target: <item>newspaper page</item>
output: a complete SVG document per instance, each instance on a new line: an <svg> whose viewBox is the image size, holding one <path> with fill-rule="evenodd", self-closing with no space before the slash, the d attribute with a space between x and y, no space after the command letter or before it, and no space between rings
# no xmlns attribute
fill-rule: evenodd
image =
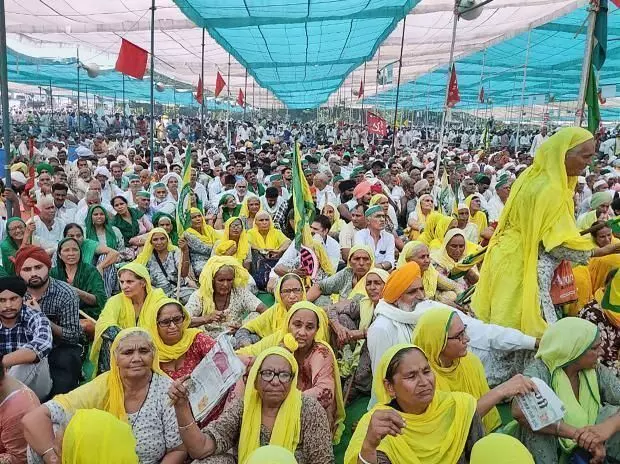
<svg viewBox="0 0 620 464"><path fill-rule="evenodd" d="M518 395L517 402L533 431L537 431L549 425L556 423L563 418L565 414L565 410L562 402L548 385L543 381L537 378L533 377L531 379L536 385L539 391L530 393L526 395Z"/></svg>
<svg viewBox="0 0 620 464"><path fill-rule="evenodd" d="M228 334L223 334L218 337L214 346L196 367L186 383L189 394L189 399L194 418L199 421L206 417L227 393L228 391L245 373L245 366L235 353Z"/></svg>

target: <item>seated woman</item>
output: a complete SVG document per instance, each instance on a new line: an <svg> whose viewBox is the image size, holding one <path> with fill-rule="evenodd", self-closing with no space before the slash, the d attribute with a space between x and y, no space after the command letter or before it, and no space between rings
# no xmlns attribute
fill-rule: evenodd
<svg viewBox="0 0 620 464"><path fill-rule="evenodd" d="M174 246L164 229L159 227L151 230L148 234L143 248L136 258L135 262L147 267L151 278L151 282L153 286L162 290L169 297L177 298L185 304L196 288L191 286L188 279L190 262L189 255L189 249L184 238L179 239L179 247ZM178 285L179 268L182 284Z"/></svg>
<svg viewBox="0 0 620 464"><path fill-rule="evenodd" d="M555 464L568 461L573 453L586 458L574 462L589 462L588 452L599 460L607 454L613 462L620 459L620 439L617 414L620 403L620 381L614 373L599 363L601 337L595 324L578 318L568 317L549 325L541 339L536 359L525 368L524 375L539 378L552 388L564 405L565 413L563 420L535 432L531 430L519 406L513 400L512 413L519 425L514 435L530 450L536 463ZM579 449L586 444L587 450ZM604 462L600 460L591 462Z"/></svg>
<svg viewBox="0 0 620 464"><path fill-rule="evenodd" d="M256 214L253 227L248 233L248 237L252 250L266 256L271 259L279 259L288 247L291 242L280 230L275 228L271 216L265 211L261 211Z"/></svg>
<svg viewBox="0 0 620 464"><path fill-rule="evenodd" d="M614 253L605 256L593 257L589 259L587 268L591 283L591 289L594 295L600 289L604 288L609 274L612 270L620 268L620 254ZM596 222L592 226L603 226L599 229L591 234L593 240L599 248L607 247L613 243L616 244L620 243L614 236L610 227L604 225L600 222Z"/></svg>
<svg viewBox="0 0 620 464"><path fill-rule="evenodd" d="M97 319L105 304L107 299L103 279L97 268L83 261L81 249L79 242L73 238L65 238L59 242L57 249L57 257L56 266L50 271L50 276L67 283L74 289L80 300L80 309L94 319Z"/></svg>
<svg viewBox="0 0 620 464"><path fill-rule="evenodd" d="M243 201L239 213L239 217L243 222L243 227L247 230L253 229L254 220L257 213L262 210L262 205L259 197L252 194L248 194ZM229 218L226 222L232 218Z"/></svg>
<svg viewBox="0 0 620 464"><path fill-rule="evenodd" d="M126 253L125 241L122 234L119 229L112 224L105 209L100 205L91 205L86 216L84 229L86 238L118 251L124 260L133 259L130 252Z"/></svg>
<svg viewBox="0 0 620 464"><path fill-rule="evenodd" d="M480 239L480 232L477 225L471 221L470 210L466 203L459 203L456 216L457 218L457 228L462 230L466 239L473 243L478 243Z"/></svg>
<svg viewBox="0 0 620 464"><path fill-rule="evenodd" d="M465 200L465 205L469 208L470 222L476 225L477 227L480 239L489 239L490 237L487 230L488 226L488 219L486 213L482 209L482 205L481 201L483 197L479 193L475 193L468 196ZM474 243L478 243L478 241L471 241Z"/></svg>
<svg viewBox="0 0 620 464"><path fill-rule="evenodd" d="M164 212L157 212L153 214L152 221L154 227L160 227L164 229L168 235L173 245L178 246L178 235L175 218L171 215Z"/></svg>
<svg viewBox="0 0 620 464"><path fill-rule="evenodd" d="M463 288L466 288L477 283L479 276L477 269L473 266L468 269L465 273L458 272L455 268L460 261L472 253L476 252L477 247L466 239L464 233L461 229L451 229L445 235L442 247L431 252L431 259L436 270L445 277L455 281Z"/></svg>
<svg viewBox="0 0 620 464"><path fill-rule="evenodd" d="M482 363L476 355L468 351L469 338L466 331L466 327L457 313L448 307L430 309L421 316L414 330L412 342L426 353L430 365L435 375L437 387L445 391L470 393L477 401L477 412L482 418L487 432L491 432L501 425L500 417L496 405L505 400L519 394L524 394L536 389L535 384L530 380L519 374L490 391Z"/></svg>
<svg viewBox="0 0 620 464"><path fill-rule="evenodd" d="M13 464L17 464L26 463L26 455L27 445L21 424L21 420L26 414L40 406L39 400L33 391L17 380L6 373L4 368L0 368L0 463ZM2 354L0 354L0 366L2 366Z"/></svg>
<svg viewBox="0 0 620 464"><path fill-rule="evenodd" d="M373 380L373 390L378 400L377 404L362 417L355 430L345 454L344 464L362 464L366 463L385 464L415 463L434 464L468 464L473 445L485 435L480 415L476 410L476 400L468 393L444 391L436 383L436 378L422 349L410 344L398 344L387 350L382 357Z"/></svg>
<svg viewBox="0 0 620 464"><path fill-rule="evenodd" d="M215 338L224 332L239 329L246 318L253 313L263 313L266 309L264 305L248 288L249 275L246 269L242 267L235 258L228 256L218 256L210 258L200 275L199 280L200 287L188 298L187 309L192 318L191 323L192 327L204 326L204 330L210 335Z"/></svg>
<svg viewBox="0 0 620 464"><path fill-rule="evenodd" d="M252 262L251 248L249 243L247 231L244 228L242 218L236 217L231 217L225 224L222 238L217 242L212 252L212 256L231 256L237 259L243 267L250 271Z"/></svg>
<svg viewBox="0 0 620 464"><path fill-rule="evenodd" d="M300 370L297 384L297 388L306 395L316 398L326 411L329 421L335 444L339 443L344 426L344 408L340 378L340 374L336 358L328 342L329 336L329 324L327 316L322 309L307 301L300 301L292 306L287 315L284 328L252 345L242 348L236 352L250 365L254 358L267 349L276 346L284 346L291 351L294 355Z"/></svg>
<svg viewBox="0 0 620 464"><path fill-rule="evenodd" d="M295 274L291 273L281 277L274 291L275 301L274 305L255 318L247 322L236 332L235 337L236 343L238 347L244 347L252 344L265 337L277 332L285 327L287 314L290 309L295 303L307 299L303 283L300 277Z"/></svg>
<svg viewBox="0 0 620 464"><path fill-rule="evenodd" d="M10 258L14 257L18 249L24 244L31 244L31 236L28 235L29 240L24 241L26 233L26 224L20 217L12 217L7 219L5 229L5 238L0 244L0 251L2 255L2 266L7 275L15 276L15 270L14 265Z"/></svg>
<svg viewBox="0 0 620 464"><path fill-rule="evenodd" d="M337 207L333 204L328 202L324 206L321 213L329 218L332 224L329 234L333 239L339 240L339 235L342 228L346 223L341 217Z"/></svg>
<svg viewBox="0 0 620 464"><path fill-rule="evenodd" d="M428 246L431 251L441 248L446 233L451 229L456 228L458 222L457 219L451 216L445 216L440 213L434 212L429 215L426 221L426 226L423 233L416 239Z"/></svg>
<svg viewBox="0 0 620 464"><path fill-rule="evenodd" d="M209 259L211 255L213 246L217 240L221 237L221 232L216 230L211 226L206 223L205 218L201 211L196 208L190 208L190 227L184 232L183 236L187 242L190 253L190 262L195 276L199 275Z"/></svg>
<svg viewBox="0 0 620 464"><path fill-rule="evenodd" d="M241 205L237 203L236 197L232 194L224 194L220 199L218 205L218 211L215 222L214 227L215 229L219 230L223 229L223 225L229 218L234 217L238 217L241 209Z"/></svg>
<svg viewBox="0 0 620 464"><path fill-rule="evenodd" d="M590 200L590 210L587 212L580 215L577 220L577 227L582 230L590 228L595 222L600 221L604 222L613 217L613 210L611 210L611 205L613 198L611 194L607 191L593 193Z"/></svg>
<svg viewBox="0 0 620 464"><path fill-rule="evenodd" d="M202 431L195 423L188 400L188 389L182 384L186 377L174 381L169 393L175 408L181 436L190 456L198 463L211 464L226 464L245 463L254 450L265 445L278 445L293 452L298 464L332 464L334 460L332 444L332 435L326 413L317 400L301 393L296 387L298 380L298 365L293 355L286 348L274 347L264 351L256 358L248 376L244 397L235 400L227 407L219 418L211 423ZM238 457L231 454L231 449Z"/></svg>
<svg viewBox="0 0 620 464"><path fill-rule="evenodd" d="M416 240L425 229L427 222L430 216L434 211L434 203L432 195L428 194L424 194L419 197L415 210L409 215L408 222L408 226L410 230L409 239Z"/></svg>
<svg viewBox="0 0 620 464"><path fill-rule="evenodd" d="M116 213L112 220L112 225L119 229L124 239L125 247L131 247L136 254L142 245L143 246L146 240L146 235L153 227L147 217L135 208L130 208L127 200L123 195L119 195L111 199L111 203Z"/></svg>
<svg viewBox="0 0 620 464"><path fill-rule="evenodd" d="M134 327L145 327L146 313L153 311L158 301L167 297L161 289L152 287L149 273L145 266L135 263L128 263L118 271L119 280L122 292L110 298L107 302L97 321L95 328L95 337L90 353L90 360L96 368L94 375L110 370L111 354L110 347L121 330Z"/></svg>
<svg viewBox="0 0 620 464"><path fill-rule="evenodd" d="M347 299L350 293L355 286L366 274L370 268L374 267L374 253L370 247L365 245L356 245L350 249L346 267L333 275L317 282L308 290L307 296L308 300L314 302L322 295L328 297L334 294L343 299Z"/></svg>
<svg viewBox="0 0 620 464"><path fill-rule="evenodd" d="M335 336L335 345L341 348L338 358L341 377L348 378L352 385L348 399L350 401L360 395L370 395L372 380L371 362L366 343L366 335L368 328L374 319L374 310L381 297L384 286L389 276L388 272L382 269L371 268L365 276L357 284L349 296L349 300L344 300L327 308L327 312L331 327Z"/></svg>
<svg viewBox="0 0 620 464"><path fill-rule="evenodd" d="M67 394L57 396L28 414L22 421L26 438L34 455L32 462L44 462L39 456L43 456L47 459L56 452L54 445L56 428L66 426L79 409L96 409L107 411L120 420L129 424L136 439L136 452L140 463L154 464L163 462L183 464L187 455L183 446L174 412L166 396L172 382L160 369L158 355L148 331L136 327L120 331L111 348L112 357L110 370Z"/></svg>
<svg viewBox="0 0 620 464"><path fill-rule="evenodd" d="M414 261L419 265L422 275L426 299L438 301L449 305L453 304L458 294L465 290L461 285L438 272L435 268L432 263L428 246L421 242L417 241L410 241L405 246L399 256L397 265L397 269L409 262Z"/></svg>

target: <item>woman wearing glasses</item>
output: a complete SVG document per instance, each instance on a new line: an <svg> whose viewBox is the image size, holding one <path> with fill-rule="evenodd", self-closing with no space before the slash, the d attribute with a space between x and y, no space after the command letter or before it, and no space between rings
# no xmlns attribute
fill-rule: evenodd
<svg viewBox="0 0 620 464"><path fill-rule="evenodd" d="M448 307L432 308L424 313L420 318L414 330L412 343L424 351L431 367L435 374L437 389L445 391L463 392L471 394L477 401L477 412L482 417L487 433L492 431L501 425L501 420L495 405L509 398L535 390L535 384L529 379L519 374L493 389L489 389L482 363L476 355L468 351L469 338L466 331L467 327L463 322L456 311Z"/></svg>
<svg viewBox="0 0 620 464"><path fill-rule="evenodd" d="M217 420L212 422L202 431L194 421L188 401L188 392L183 383L186 377L175 380L169 391L169 395L174 405L182 439L190 455L198 463L223 464L246 463L253 450L266 445L278 445L294 453L298 464L330 464L334 462L331 434L326 413L317 400L301 393L297 388L298 365L293 354L281 347L273 347L262 352L256 359L250 371L244 396L232 402Z"/></svg>

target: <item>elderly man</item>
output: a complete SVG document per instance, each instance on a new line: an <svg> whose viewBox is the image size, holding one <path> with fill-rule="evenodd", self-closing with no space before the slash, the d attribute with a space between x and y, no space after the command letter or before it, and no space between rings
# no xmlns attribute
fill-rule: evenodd
<svg viewBox="0 0 620 464"><path fill-rule="evenodd" d="M388 271L395 265L395 242L394 235L385 231L386 216L381 206L375 205L368 208L365 213L367 227L355 233L354 244L368 245L374 252L375 256L375 266Z"/></svg>
<svg viewBox="0 0 620 464"><path fill-rule="evenodd" d="M26 305L23 298L27 290L25 282L19 277L2 277L0 281L0 352L3 356L1 368L8 370L9 375L19 380L34 391L40 399L45 398L50 392L52 385L47 357L52 349L52 333L49 321L42 313Z"/></svg>
<svg viewBox="0 0 620 464"><path fill-rule="evenodd" d="M79 315L79 298L73 289L69 284L50 277L51 260L43 248L31 245L26 245L18 250L15 256L15 271L26 282L27 290L25 297L26 304L45 315L50 322L54 343L48 358L53 385L51 394L54 395L68 392L78 386L81 370L81 347L79 343L80 332Z"/></svg>
<svg viewBox="0 0 620 464"><path fill-rule="evenodd" d="M94 176L99 182L101 187L101 198L104 203L109 204L112 198L123 193L120 189L110 182L112 178L112 176L108 169L104 166L100 166L95 169Z"/></svg>
<svg viewBox="0 0 620 464"><path fill-rule="evenodd" d="M39 210L39 215L33 217L30 223L29 230L33 233L34 243L38 244L43 248L51 255L53 254L56 249L58 243L63 237L63 231L66 224L56 216L56 209L55 200L50 197L44 197L36 203Z"/></svg>
<svg viewBox="0 0 620 464"><path fill-rule="evenodd" d="M334 205L338 205L339 201L335 194L334 194L332 186L329 185L329 181L328 176L324 173L319 173L314 176L314 187L316 188L316 192L317 206L321 212L326 203L330 203Z"/></svg>

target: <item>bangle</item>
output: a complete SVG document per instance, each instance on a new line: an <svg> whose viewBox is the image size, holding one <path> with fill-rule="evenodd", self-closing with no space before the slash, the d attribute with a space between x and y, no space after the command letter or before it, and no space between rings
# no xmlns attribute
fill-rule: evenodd
<svg viewBox="0 0 620 464"><path fill-rule="evenodd" d="M560 432L561 421L558 421L556 425L556 436L558 436L559 438Z"/></svg>
<svg viewBox="0 0 620 464"><path fill-rule="evenodd" d="M363 464L372 464L368 461L366 460L362 457L361 450L358 454L358 458L362 463Z"/></svg>
<svg viewBox="0 0 620 464"><path fill-rule="evenodd" d="M181 430L185 430L191 427L191 426L197 424L195 423L197 422L193 421L188 424L184 426L179 426L178 429Z"/></svg>
<svg viewBox="0 0 620 464"><path fill-rule="evenodd" d="M51 447L49 448L41 454L41 457L43 457L49 453L51 452L55 452L53 453L56 454L55 451L54 447Z"/></svg>

